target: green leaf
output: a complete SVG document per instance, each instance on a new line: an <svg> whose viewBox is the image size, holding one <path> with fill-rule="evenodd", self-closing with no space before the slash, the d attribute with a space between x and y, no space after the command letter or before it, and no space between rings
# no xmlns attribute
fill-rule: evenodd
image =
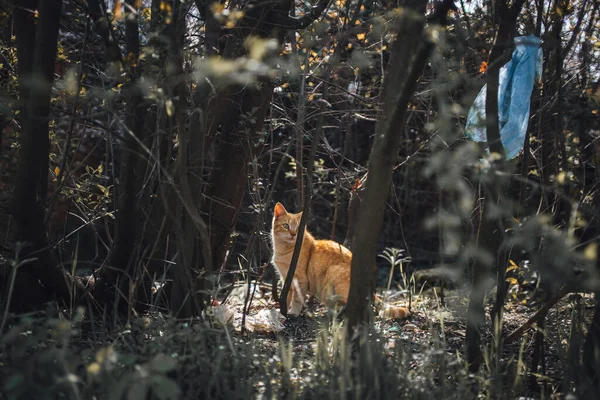
<svg viewBox="0 0 600 400"><path fill-rule="evenodd" d="M7 391L11 391L15 389L24 383L24 376L21 374L17 373L9 378L6 382L5 386L5 390Z"/></svg>
<svg viewBox="0 0 600 400"><path fill-rule="evenodd" d="M162 376L154 376L152 379L152 385L153 393L158 399L165 400L175 399L179 398L180 390L177 384L172 380Z"/></svg>
<svg viewBox="0 0 600 400"><path fill-rule="evenodd" d="M149 397L147 395L150 388L148 384L144 381L140 381L136 382L132 382L132 384L127 391L127 398L130 400L145 400Z"/></svg>
<svg viewBox="0 0 600 400"><path fill-rule="evenodd" d="M165 373L170 371L174 369L177 365L177 360L172 357L165 355L158 355L151 361L149 366L151 370L160 373Z"/></svg>

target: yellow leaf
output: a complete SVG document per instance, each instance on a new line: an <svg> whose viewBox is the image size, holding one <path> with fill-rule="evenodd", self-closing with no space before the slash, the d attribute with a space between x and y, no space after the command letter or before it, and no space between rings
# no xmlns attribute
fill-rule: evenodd
<svg viewBox="0 0 600 400"><path fill-rule="evenodd" d="M60 172L60 168L59 167L55 167L54 172L56 176L58 176Z"/></svg>
<svg viewBox="0 0 600 400"><path fill-rule="evenodd" d="M109 347L101 348L96 354L96 362L101 363L99 364L109 361L113 359L116 355L112 346L107 346Z"/></svg>
<svg viewBox="0 0 600 400"><path fill-rule="evenodd" d="M175 111L175 107L173 101L170 99L169 98L166 102L165 107L166 105L166 111L168 116L171 117L174 115Z"/></svg>
<svg viewBox="0 0 600 400"><path fill-rule="evenodd" d="M508 277L506 280L509 284L514 285L518 284L518 282L516 278L512 277Z"/></svg>
<svg viewBox="0 0 600 400"><path fill-rule="evenodd" d="M509 260L509 266L506 271L509 272L518 268L518 266L513 260Z"/></svg>
<svg viewBox="0 0 600 400"><path fill-rule="evenodd" d="M358 40L364 40L366 36L366 34L364 33L359 33L356 35Z"/></svg>
<svg viewBox="0 0 600 400"><path fill-rule="evenodd" d="M97 375L100 371L100 365L96 362L92 362L91 364L87 366L87 372L91 375Z"/></svg>
<svg viewBox="0 0 600 400"><path fill-rule="evenodd" d="M216 16L220 16L223 12L225 8L224 4L220 3L213 3L212 7L211 7L213 12ZM161 2L161 6L162 8L162 4Z"/></svg>
<svg viewBox="0 0 600 400"><path fill-rule="evenodd" d="M142 15L146 21L150 21L151 17L151 9L149 8L143 8L142 11Z"/></svg>
<svg viewBox="0 0 600 400"><path fill-rule="evenodd" d="M584 250L584 258L591 261L596 261L597 257L597 245L595 242L591 242Z"/></svg>

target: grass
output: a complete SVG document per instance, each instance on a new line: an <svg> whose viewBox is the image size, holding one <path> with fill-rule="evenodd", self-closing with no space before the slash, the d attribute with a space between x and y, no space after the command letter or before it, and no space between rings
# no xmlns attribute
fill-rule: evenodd
<svg viewBox="0 0 600 400"><path fill-rule="evenodd" d="M447 297L448 308L441 307L432 292L414 295L414 316L408 321L380 320L349 337L343 324L318 307L297 318L286 320L282 332L255 332L244 335L234 329L200 321L176 321L157 312L133 319L130 325L118 327L110 332L93 332L85 322L83 309L78 309L73 318L67 319L55 310L10 317L6 332L0 339L0 399L118 399L249 399L381 399L396 398L419 399L512 398L532 394L527 384L529 377L525 356L531 347L529 339L507 348L498 367L491 362L477 374L469 374L462 356L464 318L461 314L464 293L452 290ZM546 398L560 387L561 372L552 370L561 363L553 363L554 356L560 358L560 341L548 340L548 374L537 379L545 384L545 392L534 393L536 398ZM567 300L549 315L559 336L568 334L568 329L557 322L562 318L569 318L572 309ZM521 322L510 320L524 313L518 304L510 303L507 309L505 330L509 331ZM264 298L250 309L251 315L269 304Z"/></svg>

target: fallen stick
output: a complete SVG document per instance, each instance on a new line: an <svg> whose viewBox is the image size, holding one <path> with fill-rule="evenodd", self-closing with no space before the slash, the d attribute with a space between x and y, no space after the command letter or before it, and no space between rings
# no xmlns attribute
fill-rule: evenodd
<svg viewBox="0 0 600 400"><path fill-rule="evenodd" d="M564 284L555 295L544 303L526 322L507 336L504 340L504 344L509 344L518 339L537 322L545 317L550 309L570 292ZM483 352L472 363L478 365L483 361Z"/></svg>

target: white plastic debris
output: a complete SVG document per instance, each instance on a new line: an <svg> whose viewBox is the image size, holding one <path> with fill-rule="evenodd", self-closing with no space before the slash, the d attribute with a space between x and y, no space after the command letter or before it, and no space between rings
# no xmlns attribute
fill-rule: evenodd
<svg viewBox="0 0 600 400"><path fill-rule="evenodd" d="M216 320L224 326L230 323L232 323L235 315L235 311L227 305L221 304L212 308L213 315Z"/></svg>
<svg viewBox="0 0 600 400"><path fill-rule="evenodd" d="M249 332L278 332L284 329L283 322L285 321L285 317L280 313L279 309L261 309L256 315L248 316L246 318L246 327Z"/></svg>

